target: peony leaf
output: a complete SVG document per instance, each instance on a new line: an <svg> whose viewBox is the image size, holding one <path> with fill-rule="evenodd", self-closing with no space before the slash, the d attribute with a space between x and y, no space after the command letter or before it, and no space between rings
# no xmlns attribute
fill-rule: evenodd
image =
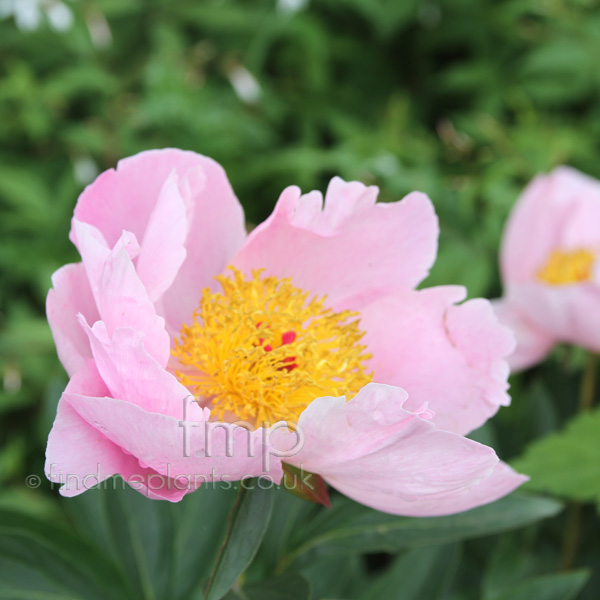
<svg viewBox="0 0 600 600"><path fill-rule="evenodd" d="M449 584L459 565L461 557L461 549L459 545L435 546L415 549L401 555L384 574L375 579L358 600L386 600L396 597L400 589L402 600L420 600L424 598L431 600L445 597L447 593Z"/></svg>
<svg viewBox="0 0 600 600"><path fill-rule="evenodd" d="M296 539L295 547L282 561L280 568L288 567L298 559L308 557L324 550L330 555L343 555L367 552L393 552L433 544L440 544L480 537L518 528L555 515L562 510L562 505L554 500L519 493L515 493L491 504L450 516L422 518L400 517L375 511L343 498L336 498L331 511L324 511L301 531L301 539Z"/></svg>
<svg viewBox="0 0 600 600"><path fill-rule="evenodd" d="M251 563L259 547L269 522L273 504L273 489L260 489L260 480L245 480L240 487L237 500L229 515L229 525L226 536L214 566L205 594L205 600L220 600L231 588L237 579Z"/></svg>
<svg viewBox="0 0 600 600"><path fill-rule="evenodd" d="M533 598L536 600L573 600L585 585L590 576L589 572L585 570L579 570L574 572L557 574L534 578L519 585L504 594L495 597L490 600L529 600Z"/></svg>
<svg viewBox="0 0 600 600"><path fill-rule="evenodd" d="M162 598L167 597L177 600L200 597L218 551L218 541L226 534L227 516L236 496L231 491L232 484L217 486L206 485L177 504L166 502L150 501L141 494L128 488L118 477L105 483L108 489L91 490L64 503L79 536L95 546L120 565L132 590L130 596Z"/></svg>
<svg viewBox="0 0 600 600"><path fill-rule="evenodd" d="M600 502L600 463L597 459L600 455L600 409L592 412L581 414L572 419L564 430L547 436L531 444L523 456L513 462L513 467L532 478L526 485L529 489L546 492L566 498L586 502Z"/></svg>
<svg viewBox="0 0 600 600"><path fill-rule="evenodd" d="M0 511L0 597L4 598L75 599L98 599L107 598L124 599L130 597L132 593L117 563L86 541L64 528L55 526L17 512Z"/></svg>
<svg viewBox="0 0 600 600"><path fill-rule="evenodd" d="M244 587L239 594L234 591L229 592L223 600L309 600L312 598L311 587L308 581L300 574L294 573L295 574L279 576L257 584L252 584Z"/></svg>

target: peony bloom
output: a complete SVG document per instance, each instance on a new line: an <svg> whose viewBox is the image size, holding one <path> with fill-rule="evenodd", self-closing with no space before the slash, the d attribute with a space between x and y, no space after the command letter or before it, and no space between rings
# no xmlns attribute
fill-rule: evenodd
<svg viewBox="0 0 600 600"><path fill-rule="evenodd" d="M593 352L600 352L600 182L567 167L558 167L549 175L537 177L526 189L514 208L507 224L501 250L501 268L505 291L504 298L496 305L500 319L514 330L517 340L517 350L508 360L514 370L528 367L542 360L556 344L562 342L582 346Z"/></svg>
<svg viewBox="0 0 600 600"><path fill-rule="evenodd" d="M377 188L333 178L324 201L317 191L303 196L295 186L283 191L272 215L247 236L243 213L222 168L209 158L177 150L148 151L121 161L116 170L108 170L83 192L75 209L70 236L83 260L56 271L46 304L60 359L71 378L62 397L48 443L46 473L70 497L115 474L150 497L177 501L204 482L264 476L279 484L283 462L316 474L349 497L380 510L403 515L437 515L458 512L500 498L525 480L499 461L493 450L463 437L508 403L506 357L514 347L511 334L498 323L489 303L480 299L464 302L465 289L453 286L414 291L435 260L438 228L433 206L425 195L414 192L398 203L376 204Z"/></svg>

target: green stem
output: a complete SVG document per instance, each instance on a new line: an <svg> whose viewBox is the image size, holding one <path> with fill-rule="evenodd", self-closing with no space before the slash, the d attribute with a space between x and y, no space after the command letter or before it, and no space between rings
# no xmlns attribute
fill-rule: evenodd
<svg viewBox="0 0 600 600"><path fill-rule="evenodd" d="M567 526L564 537L562 563L561 568L564 571L569 571L575 563L581 534L582 516L583 506L578 502L572 502L569 507L567 515ZM590 353L583 371L578 412L581 413L589 412L593 406L595 397L597 374L597 367L598 355Z"/></svg>
<svg viewBox="0 0 600 600"><path fill-rule="evenodd" d="M593 407L595 395L598 355L590 353L584 369L580 396L579 411L582 412L587 412Z"/></svg>
<svg viewBox="0 0 600 600"><path fill-rule="evenodd" d="M579 542L581 529L582 515L582 505L577 502L572 502L569 506L566 517L567 521L567 526L565 532L563 544L563 550L561 566L561 571L569 571L573 568L576 558Z"/></svg>

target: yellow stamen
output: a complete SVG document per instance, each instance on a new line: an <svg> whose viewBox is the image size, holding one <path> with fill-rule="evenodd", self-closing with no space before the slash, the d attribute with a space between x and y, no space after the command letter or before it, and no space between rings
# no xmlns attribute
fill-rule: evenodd
<svg viewBox="0 0 600 600"><path fill-rule="evenodd" d="M593 276L593 269L596 259L596 255L587 249L565 250L564 251L556 250L553 251L545 265L537 274L538 279L551 285L563 285L591 281Z"/></svg>
<svg viewBox="0 0 600 600"><path fill-rule="evenodd" d="M299 415L314 398L325 395L353 397L373 377L367 373L365 363L370 357L365 346L359 343L364 334L359 328L358 313L347 311L337 312L325 307L325 298L309 298L309 293L293 286L291 280L268 276L261 279L261 271L254 271L251 279L246 280L238 269L230 267L231 274L216 277L224 291L214 293L205 288L191 325L182 325L180 338L172 352L184 369L177 372L178 379L194 393L207 400L219 419L228 415L260 425L284 420L295 423Z"/></svg>

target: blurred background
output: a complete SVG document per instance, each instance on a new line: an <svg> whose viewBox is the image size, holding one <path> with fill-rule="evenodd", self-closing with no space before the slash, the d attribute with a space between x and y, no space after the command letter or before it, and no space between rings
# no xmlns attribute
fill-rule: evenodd
<svg viewBox="0 0 600 600"><path fill-rule="evenodd" d="M467 284L471 296L497 297L501 294L496 257L504 221L520 190L535 174L566 163L600 177L600 11L593 0L0 0L0 505L50 521L63 518L56 494L44 480L36 490L24 485L27 474L42 474L45 442L66 377L58 361L43 309L52 271L79 258L67 238L73 207L82 188L119 159L145 149L172 146L210 155L224 166L252 225L267 217L283 187L292 184L323 191L333 174L380 186L382 201L396 200L414 189L430 194L441 220L440 255L427 285L454 283ZM560 348L549 363L513 380L513 405L476 435L508 460L519 455L531 441L559 428L575 412L581 354ZM453 578L451 598L477 598L484 566L523 547L528 561L542 561L541 573L559 569L565 516L557 516L534 531L530 529L465 550L477 557ZM593 507L588 506L579 565L599 564L598 524ZM366 559L367 571L388 563L380 556ZM583 597L599 597L593 579Z"/></svg>

